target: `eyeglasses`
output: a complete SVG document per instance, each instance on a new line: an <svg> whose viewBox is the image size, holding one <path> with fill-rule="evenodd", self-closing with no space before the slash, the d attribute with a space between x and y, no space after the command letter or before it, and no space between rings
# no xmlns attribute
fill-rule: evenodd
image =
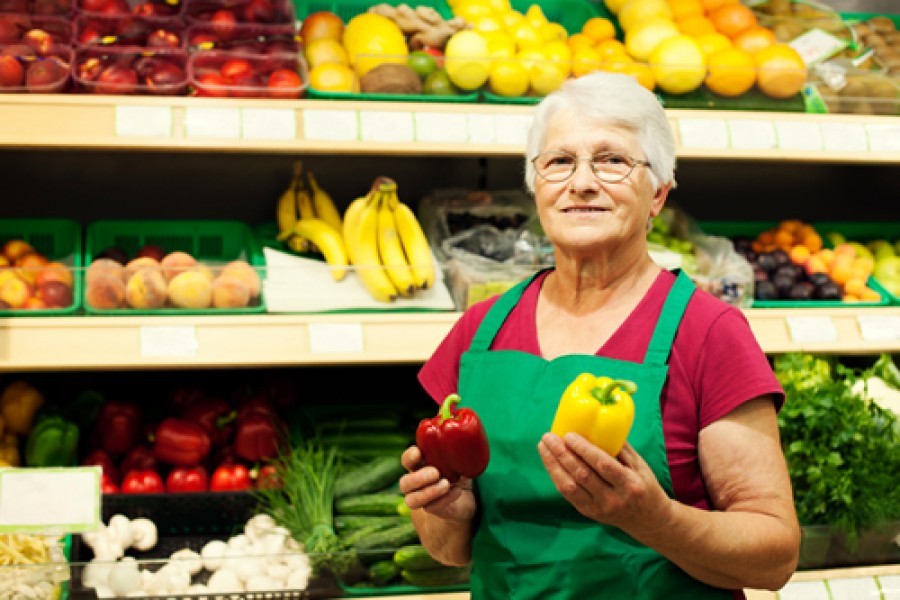
<svg viewBox="0 0 900 600"><path fill-rule="evenodd" d="M566 152L553 151L541 153L532 159L532 163L538 175L547 181L557 183L567 181L575 172L579 162L583 160L588 162L595 177L599 180L606 183L618 183L627 178L638 165L649 167L652 164L648 161L636 159L629 156L610 152L596 154L590 157L582 157Z"/></svg>

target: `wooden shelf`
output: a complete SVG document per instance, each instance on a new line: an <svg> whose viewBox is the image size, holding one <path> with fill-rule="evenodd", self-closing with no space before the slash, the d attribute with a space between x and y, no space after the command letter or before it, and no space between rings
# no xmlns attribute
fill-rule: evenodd
<svg viewBox="0 0 900 600"><path fill-rule="evenodd" d="M24 317L0 319L0 371L24 371L259 367L265 366L420 363L427 359L459 315L451 312L320 314L320 315L152 316L137 317ZM896 324L893 338L866 340L860 323L872 319L897 322L900 318L900 307L871 308L799 309L758 309L746 311L750 324L764 350L771 354L800 351L852 354L871 354L897 351ZM805 341L799 325L811 326L802 320L813 319L812 327L833 327L837 337L830 341Z"/></svg>

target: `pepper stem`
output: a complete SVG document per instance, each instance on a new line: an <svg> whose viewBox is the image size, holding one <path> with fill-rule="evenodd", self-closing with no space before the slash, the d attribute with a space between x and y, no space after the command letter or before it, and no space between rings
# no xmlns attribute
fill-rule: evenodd
<svg viewBox="0 0 900 600"><path fill-rule="evenodd" d="M630 395L637 391L637 386L634 382L627 380L612 380L600 386L594 387L591 391L592 396L602 404L607 405L615 404L616 402L611 396L613 391L618 387Z"/></svg>
<svg viewBox="0 0 900 600"><path fill-rule="evenodd" d="M443 402L440 410L441 422L442 422L456 418L453 409L461 400L461 397L457 394L454 393L447 396Z"/></svg>

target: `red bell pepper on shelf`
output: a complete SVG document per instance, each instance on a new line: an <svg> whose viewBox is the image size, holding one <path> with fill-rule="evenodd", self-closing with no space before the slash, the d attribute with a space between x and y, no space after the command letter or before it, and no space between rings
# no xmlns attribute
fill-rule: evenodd
<svg viewBox="0 0 900 600"><path fill-rule="evenodd" d="M422 453L424 462L437 468L443 477L453 484L461 477L473 478L482 474L488 466L490 453L487 435L477 414L470 408L454 409L461 399L457 394L451 394L444 400L436 417L421 420L416 430L416 443Z"/></svg>
<svg viewBox="0 0 900 600"><path fill-rule="evenodd" d="M244 464L229 464L227 465L221 465L214 471L210 481L209 489L212 491L237 491L250 489L252 486L249 469Z"/></svg>
<svg viewBox="0 0 900 600"><path fill-rule="evenodd" d="M142 444L131 449L125 456L120 463L119 468L119 473L123 474L133 470L148 470L159 471L159 461L156 457L151 446Z"/></svg>
<svg viewBox="0 0 900 600"><path fill-rule="evenodd" d="M157 459L166 464L189 467L199 465L209 454L211 447L211 442L208 434L201 426L194 422L179 418L171 417L162 421L157 428L155 433L153 450Z"/></svg>
<svg viewBox="0 0 900 600"><path fill-rule="evenodd" d="M143 427L142 411L137 403L126 401L113 400L105 403L101 408L97 420L95 430L98 435L99 446L113 456L121 456L142 441Z"/></svg>
<svg viewBox="0 0 900 600"><path fill-rule="evenodd" d="M109 482L116 484L119 480L119 471L113 459L105 450L99 448L92 451L82 459L81 464L85 466L89 466L96 465L101 467L103 475Z"/></svg>
<svg viewBox="0 0 900 600"><path fill-rule="evenodd" d="M239 414L235 432L233 447L237 456L246 461L253 463L277 457L286 437L284 423L276 414L266 414L261 407L246 411L242 410Z"/></svg>
<svg viewBox="0 0 900 600"><path fill-rule="evenodd" d="M119 486L115 484L115 482L111 481L105 472L101 474L100 488L102 494L113 494L121 492Z"/></svg>
<svg viewBox="0 0 900 600"><path fill-rule="evenodd" d="M194 467L177 467L171 470L166 479L166 491L175 493L194 492L202 492L207 491L209 484L209 478L206 469L202 466L196 466Z"/></svg>
<svg viewBox="0 0 900 600"><path fill-rule="evenodd" d="M201 425L210 437L212 446L216 448L226 445L230 440L234 432L234 426L233 422L236 416L236 412L232 410L231 405L222 398L207 396L196 401L184 409L181 417Z"/></svg>
<svg viewBox="0 0 900 600"><path fill-rule="evenodd" d="M164 485L161 477L157 472L149 470L138 470L126 473L121 488L121 493L132 494L139 494L160 493L164 492Z"/></svg>

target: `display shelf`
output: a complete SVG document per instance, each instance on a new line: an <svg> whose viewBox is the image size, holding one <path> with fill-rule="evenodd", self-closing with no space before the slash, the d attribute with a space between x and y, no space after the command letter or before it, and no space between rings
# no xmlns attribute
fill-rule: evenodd
<svg viewBox="0 0 900 600"><path fill-rule="evenodd" d="M250 367L315 365L420 363L428 358L460 314L451 312L385 312L305 315L280 315L88 317L24 317L0 319L0 371L37 371L83 369L138 369ZM765 352L772 354L797 351L849 354L869 354L897 351L900 322L900 307L801 309L758 309L745 311L751 326ZM822 331L834 329L832 340Z"/></svg>

